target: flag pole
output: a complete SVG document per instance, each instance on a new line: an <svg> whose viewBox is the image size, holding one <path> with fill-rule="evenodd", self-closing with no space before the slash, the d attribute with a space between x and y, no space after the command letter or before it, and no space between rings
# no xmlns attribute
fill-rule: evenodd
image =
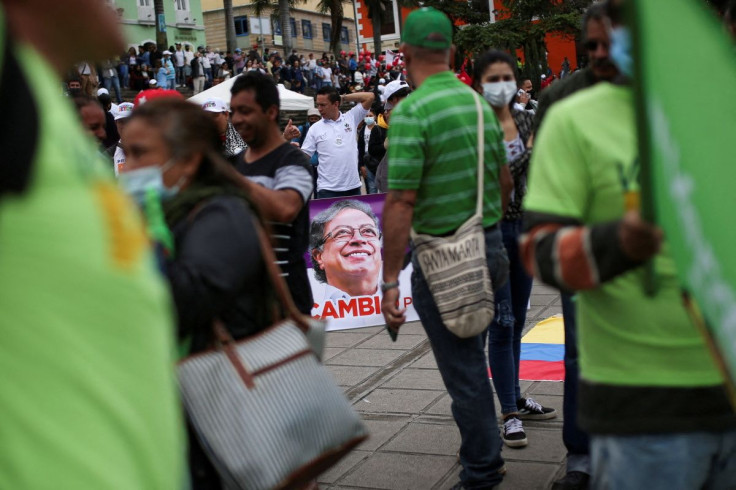
<svg viewBox="0 0 736 490"><path fill-rule="evenodd" d="M631 33L633 46L634 80L633 79L634 105L637 126L639 169L640 205L641 214L644 220L651 223L656 223L656 214L654 202L654 187L652 175L652 164L650 146L650 134L647 113L647 102L644 91L644 59L642 47L642 32L640 19L636 12L635 3L630 1L625 4L627 18ZM654 257L645 263L644 291L650 297L656 295L657 287L654 260Z"/></svg>

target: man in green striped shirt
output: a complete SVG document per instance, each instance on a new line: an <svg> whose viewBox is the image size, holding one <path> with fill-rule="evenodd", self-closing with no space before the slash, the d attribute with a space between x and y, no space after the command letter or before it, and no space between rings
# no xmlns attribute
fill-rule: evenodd
<svg viewBox="0 0 736 490"><path fill-rule="evenodd" d="M402 35L402 47L410 82L419 88L393 110L388 137L389 190L384 207L384 260L382 309L388 326L396 332L405 321L405 311L398 308L398 280L411 226L419 234L446 235L456 230L475 213L478 181L478 117L474 93L449 70L449 61L454 53L451 23L445 15L433 8L422 8L411 13L407 18ZM482 334L462 340L449 331L443 323L418 263L414 255L412 281L414 305L430 340L439 369L452 400L452 412L462 437L460 460L463 467L459 482L454 488L491 488L501 482L505 469L500 453L501 445L487 369ZM485 231L487 265L495 288L504 284L508 275L508 261L497 222L501 219L513 183L505 160L502 132L495 116L486 103L482 103L485 171L484 177L483 223Z"/></svg>

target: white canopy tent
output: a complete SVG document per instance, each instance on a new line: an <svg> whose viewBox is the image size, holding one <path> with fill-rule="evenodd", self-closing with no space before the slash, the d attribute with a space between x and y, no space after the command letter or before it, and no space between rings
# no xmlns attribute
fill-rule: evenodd
<svg viewBox="0 0 736 490"><path fill-rule="evenodd" d="M314 102L312 97L306 96L286 89L283 84L278 84L280 103L280 109L290 111L306 111L314 107ZM219 84L188 99L191 102L201 104L210 97L219 97L229 104L231 97L231 89L237 77L233 77Z"/></svg>

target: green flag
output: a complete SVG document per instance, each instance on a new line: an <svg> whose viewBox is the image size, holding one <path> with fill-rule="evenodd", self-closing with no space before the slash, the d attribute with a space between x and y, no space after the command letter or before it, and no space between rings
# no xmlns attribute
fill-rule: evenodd
<svg viewBox="0 0 736 490"><path fill-rule="evenodd" d="M696 300L707 325L706 333L731 383L736 377L736 51L717 18L702 0L640 0L627 2L633 8L632 25L640 148L643 210L645 217L652 217L663 228L684 289Z"/></svg>

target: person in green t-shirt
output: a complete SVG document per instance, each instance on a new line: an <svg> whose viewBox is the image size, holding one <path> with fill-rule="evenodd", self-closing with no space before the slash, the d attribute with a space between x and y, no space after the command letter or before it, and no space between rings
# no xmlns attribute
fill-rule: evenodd
<svg viewBox="0 0 736 490"><path fill-rule="evenodd" d="M83 132L71 101L62 95L59 74L79 59L105 59L124 47L115 12L98 0L0 0L0 109L2 113L0 183L0 364L3 379L0 403L0 489L184 489L184 430L175 377L173 321L169 295L155 268L142 223L133 204L118 188L108 166L96 152L93 140Z"/></svg>
<svg viewBox="0 0 736 490"><path fill-rule="evenodd" d="M583 490L587 487L590 477L589 435L578 426L578 403L577 398L579 375L578 347L574 296L561 291L561 302L564 325L564 361L565 369L563 415L563 442L567 450L566 464L567 470L566 475L553 484L552 490ZM576 72L542 91L534 121L533 130L536 134L550 106L581 90L588 88L600 82L614 80L618 74L618 70L611 60L609 51L610 43L605 5L601 3L593 3L585 12L582 22L583 44L586 50L589 65L584 69Z"/></svg>
<svg viewBox="0 0 736 490"><path fill-rule="evenodd" d="M659 229L641 219L638 209L638 160L634 111L628 67L631 54L619 21L619 9L611 6L611 56L623 74L614 83L602 82L551 107L538 136L530 169L529 190L525 203L526 234L522 239L522 256L527 257L527 268L540 279L564 291L578 291L578 318L581 377L579 389L581 426L591 434L592 488L651 488L656 481L656 488L731 488L736 478L736 416L726 397L721 376L704 341L684 307L674 265ZM659 287L655 296L645 294L645 263L651 259Z"/></svg>
<svg viewBox="0 0 736 490"><path fill-rule="evenodd" d="M398 308L398 280L411 228L420 233L442 235L455 231L475 213L478 191L478 106L482 112L485 141L483 219L486 244L485 255L494 288L500 287L507 281L508 263L498 223L503 214L502 195L507 203L512 184L504 153L503 134L491 109L449 70L452 48L452 25L445 15L433 8L422 8L411 13L407 18L402 35L402 46L409 78L418 88L398 105L392 114L389 132L389 188L384 207L384 256L382 309L388 326L396 332L405 321L405 311ZM415 307L429 338L445 385L453 401L453 415L463 438L459 456L463 468L457 488L490 488L501 482L504 469L492 391L489 382L482 334L462 339L450 332L442 321L418 262L413 253L412 291Z"/></svg>

